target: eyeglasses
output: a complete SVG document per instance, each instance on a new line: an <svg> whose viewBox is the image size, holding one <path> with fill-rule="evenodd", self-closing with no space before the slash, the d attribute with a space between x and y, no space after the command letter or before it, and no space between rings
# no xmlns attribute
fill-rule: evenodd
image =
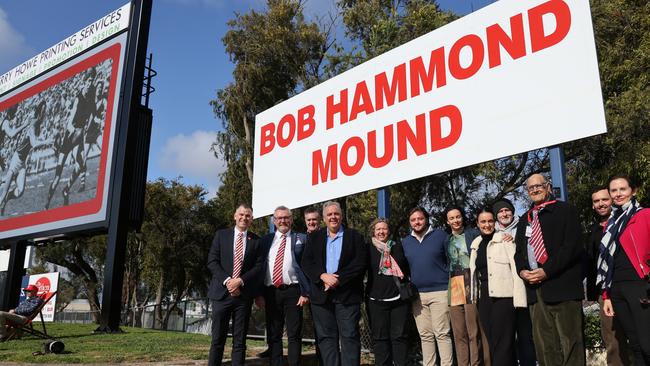
<svg viewBox="0 0 650 366"><path fill-rule="evenodd" d="M542 184L536 184L528 186L526 188L528 192L531 192L546 188L546 187L548 183L544 183Z"/></svg>

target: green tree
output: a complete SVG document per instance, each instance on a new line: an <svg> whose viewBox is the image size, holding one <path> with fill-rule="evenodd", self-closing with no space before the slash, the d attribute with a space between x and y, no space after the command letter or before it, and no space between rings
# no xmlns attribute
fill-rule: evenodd
<svg viewBox="0 0 650 366"><path fill-rule="evenodd" d="M223 122L223 131L219 132L213 148L217 156L226 161L228 168L223 174L218 196L222 203L220 216L230 222L237 203L250 201L253 171L253 148L255 115L290 97L303 88L317 82L326 51L331 45L327 40L327 36L316 23L304 21L302 1L292 0L267 0L267 10L260 12L252 10L244 14L237 14L228 24L230 29L222 39L225 48L235 66L231 83L218 91L215 99L210 102L216 116ZM258 221L257 226L261 228L263 224Z"/></svg>
<svg viewBox="0 0 650 366"><path fill-rule="evenodd" d="M211 212L205 208L206 204L204 200L206 193L202 187L186 185L177 180L167 180L162 178L148 184L145 201L145 219L142 226L143 242L142 258L143 262L142 277L146 284L155 294L155 304L161 304L166 299L169 303L164 312L161 305L156 308L156 324L164 330L172 312L177 310L177 304L194 291L205 294L207 286L206 258L214 229L212 219L208 217Z"/></svg>
<svg viewBox="0 0 650 366"><path fill-rule="evenodd" d="M650 2L635 0L591 0L591 6L608 132L605 134L566 144L567 152L567 169L570 199L576 202L582 210L583 224L588 225L592 218L590 195L594 188L605 183L608 176L619 173L627 174L642 185L638 195L644 206L650 205L650 197L646 182L650 181L650 108Z"/></svg>
<svg viewBox="0 0 650 366"><path fill-rule="evenodd" d="M101 283L103 276L103 268L106 250L106 238L103 234L98 236L85 236L37 247L36 254L38 260L43 263L48 262L67 268L73 275L72 282L81 281L81 296L88 300L94 321L98 323L100 310L99 295L102 288Z"/></svg>

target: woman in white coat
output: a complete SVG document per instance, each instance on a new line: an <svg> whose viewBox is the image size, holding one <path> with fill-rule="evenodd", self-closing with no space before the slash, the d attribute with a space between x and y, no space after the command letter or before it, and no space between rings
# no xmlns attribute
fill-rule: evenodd
<svg viewBox="0 0 650 366"><path fill-rule="evenodd" d="M515 338L516 320L515 307L527 307L525 285L516 272L516 267L514 261L515 245L513 241L504 241L503 233L495 233L495 218L491 209L487 208L481 210L478 214L477 225L481 234L471 243L470 263L472 302L478 303L479 317L489 345L492 365L506 366L517 365L515 350Z"/></svg>

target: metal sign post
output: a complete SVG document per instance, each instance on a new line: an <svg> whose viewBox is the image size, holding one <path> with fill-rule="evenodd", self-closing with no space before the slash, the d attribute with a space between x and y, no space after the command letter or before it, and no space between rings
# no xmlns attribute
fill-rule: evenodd
<svg viewBox="0 0 650 366"><path fill-rule="evenodd" d="M96 332L120 332L121 306L125 251L129 226L129 205L134 167L134 159L127 158L134 156L137 148L135 135L137 131L137 125L145 65L150 20L152 5L152 0L133 0L133 18L129 37L127 55L124 102L120 117L118 148L116 150L116 160L125 162L115 168L115 180L120 183L114 185L111 206L111 215L109 223L108 236L100 326L96 330Z"/></svg>
<svg viewBox="0 0 650 366"><path fill-rule="evenodd" d="M566 180L565 159L562 146L559 145L549 148L549 154L551 170L551 178L553 186L553 192L556 198L566 202L568 199L568 193Z"/></svg>

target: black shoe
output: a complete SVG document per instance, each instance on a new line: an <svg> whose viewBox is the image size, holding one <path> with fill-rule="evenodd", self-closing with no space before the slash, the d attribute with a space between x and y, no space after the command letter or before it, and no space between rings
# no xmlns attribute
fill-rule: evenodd
<svg viewBox="0 0 650 366"><path fill-rule="evenodd" d="M259 353L257 355L258 358L269 358L270 356L270 348L267 348L266 350Z"/></svg>

